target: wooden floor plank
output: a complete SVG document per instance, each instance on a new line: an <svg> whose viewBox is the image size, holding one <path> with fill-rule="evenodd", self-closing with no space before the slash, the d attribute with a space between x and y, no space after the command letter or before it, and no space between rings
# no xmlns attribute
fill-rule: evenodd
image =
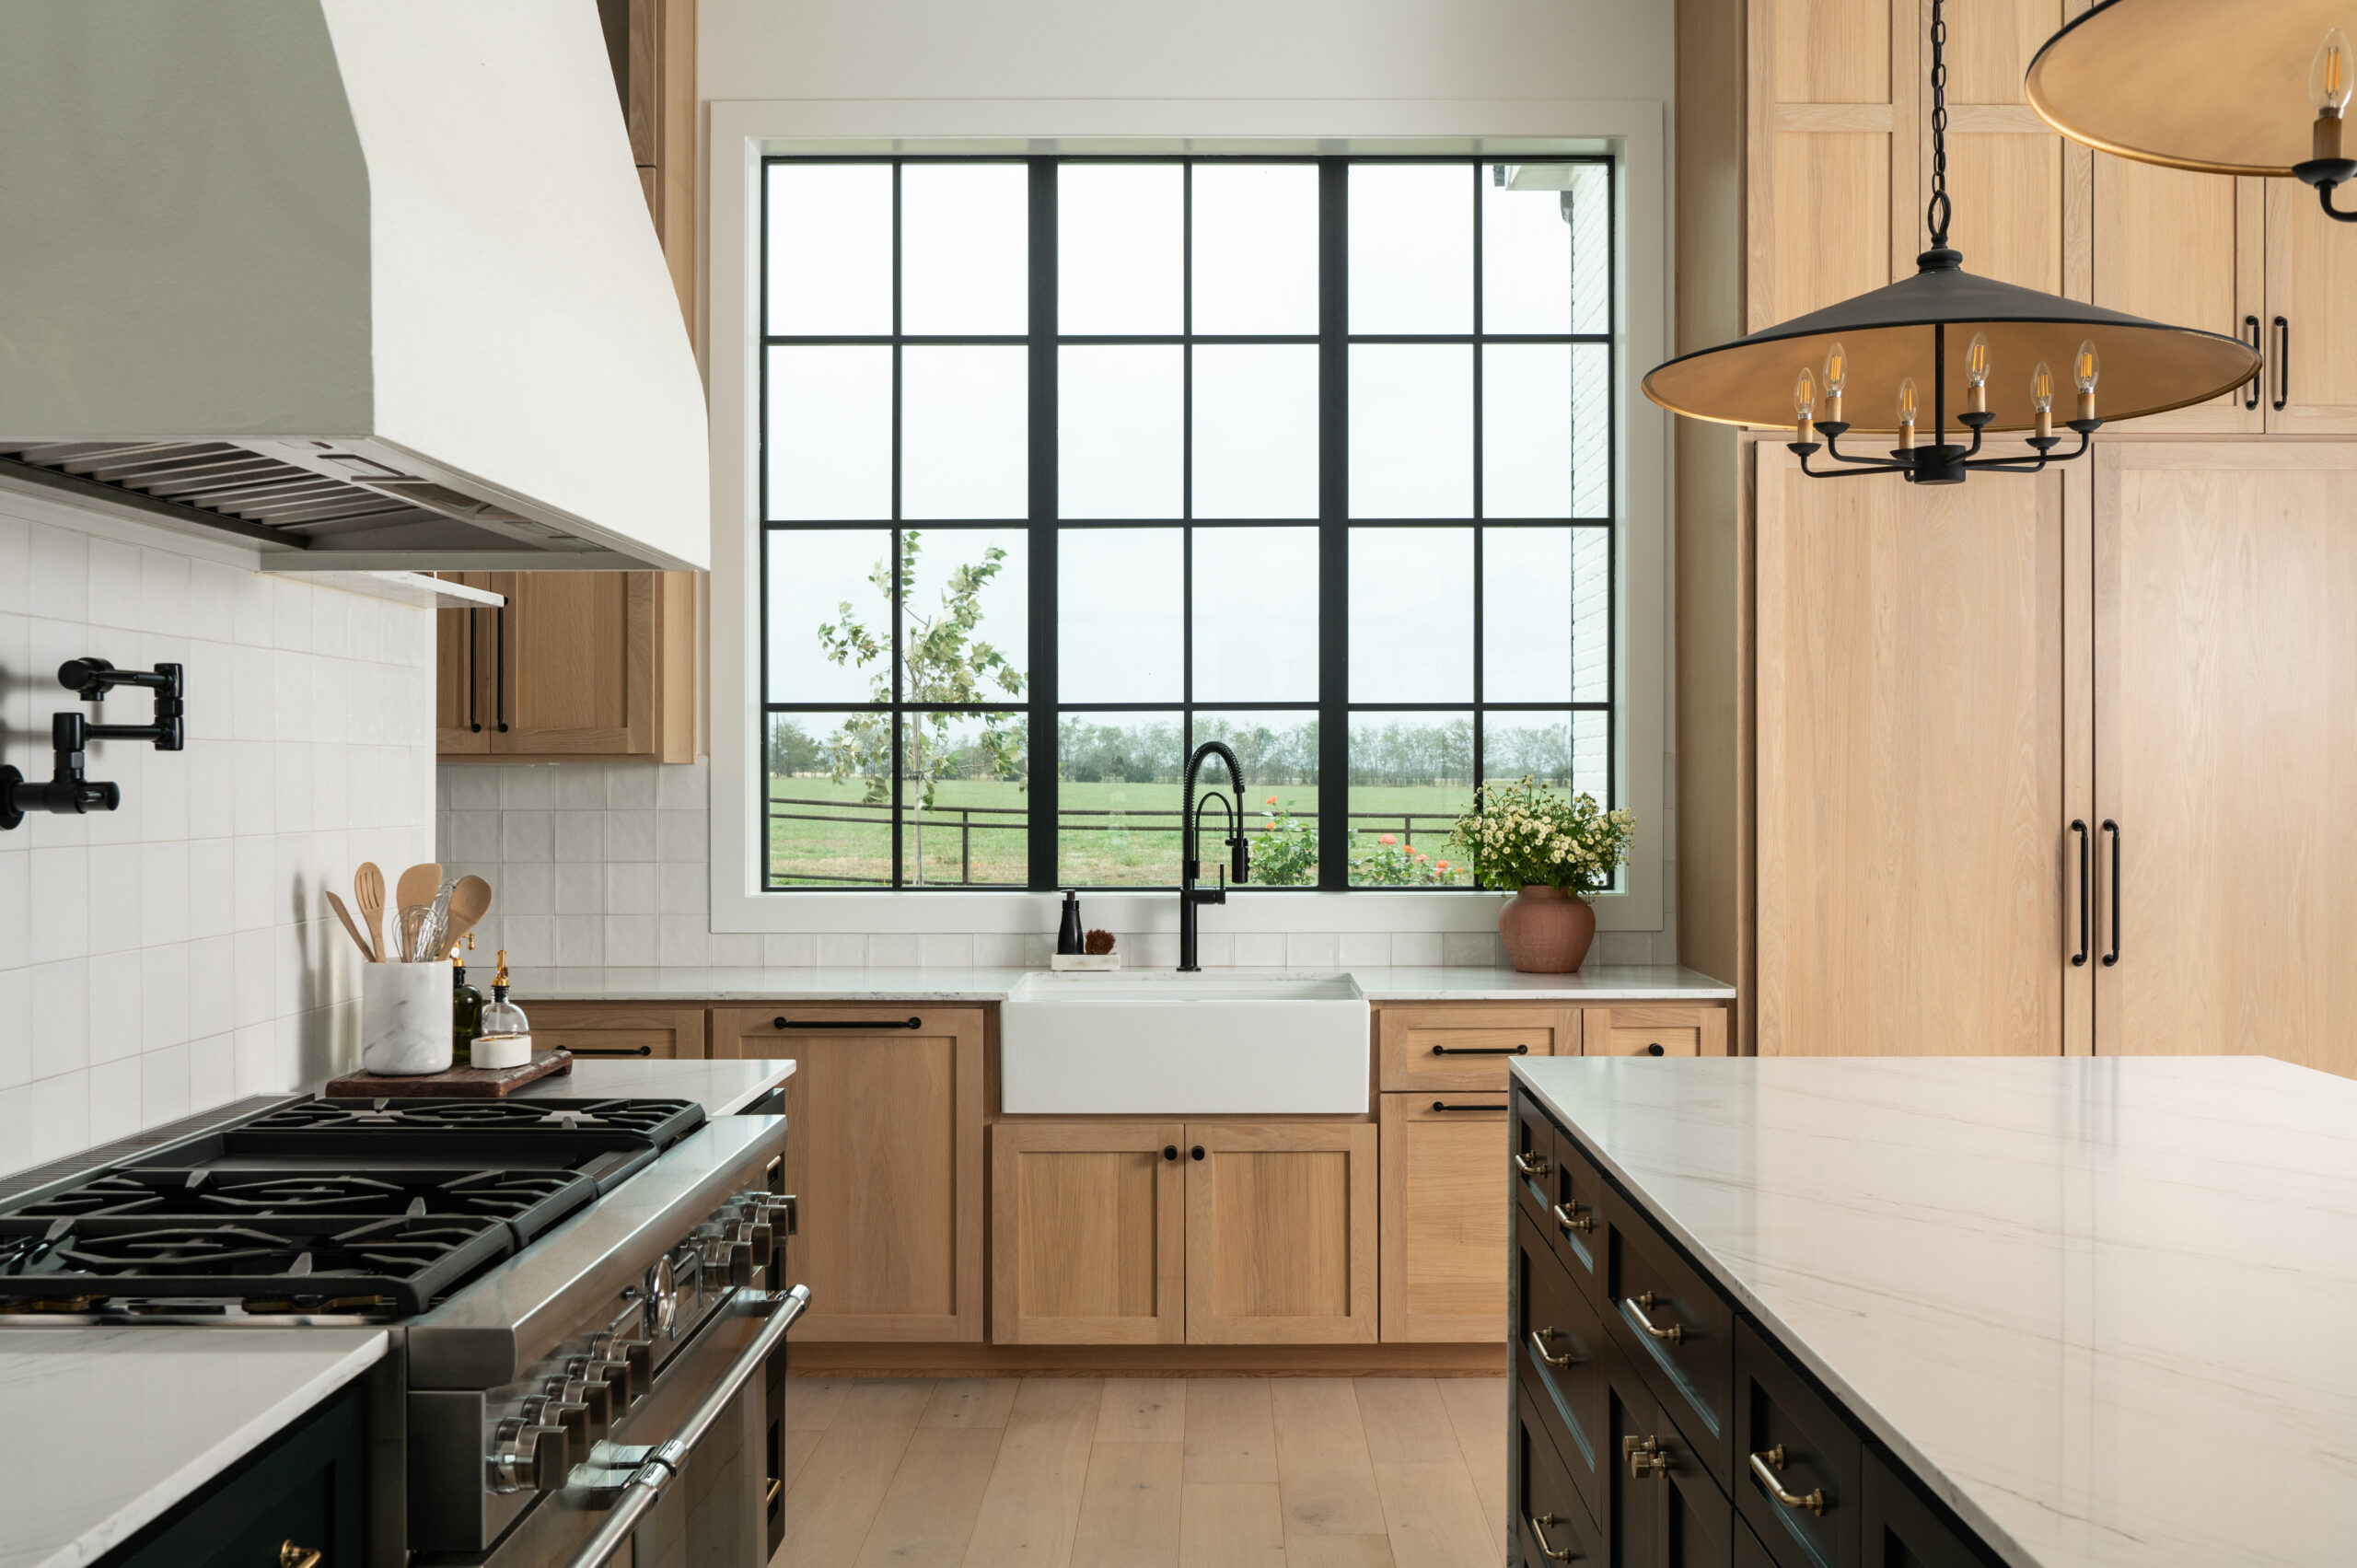
<svg viewBox="0 0 2357 1568"><path fill-rule="evenodd" d="M1176 1568L1178 1554L1184 1447L1179 1442L1094 1444L1073 1551L1074 1568Z"/></svg>
<svg viewBox="0 0 2357 1568"><path fill-rule="evenodd" d="M803 1467L785 1501L784 1552L795 1568L849 1568L856 1560L930 1395L923 1383L865 1381L851 1385Z"/></svg>
<svg viewBox="0 0 2357 1568"><path fill-rule="evenodd" d="M958 1568L963 1563L982 1497L995 1469L1003 1434L998 1427L930 1427L920 1424L909 1442L857 1558L861 1568L909 1565L912 1568Z"/></svg>
<svg viewBox="0 0 2357 1568"><path fill-rule="evenodd" d="M825 1430L842 1406L852 1379L787 1378L785 1383L784 1426L789 1430Z"/></svg>
<svg viewBox="0 0 2357 1568"><path fill-rule="evenodd" d="M1436 1378L1434 1385L1446 1410L1500 1560L1512 1551L1512 1530L1506 1516L1508 1449L1506 1382L1504 1378Z"/></svg>
<svg viewBox="0 0 2357 1568"><path fill-rule="evenodd" d="M934 1381L931 1397L920 1426L940 1429L1003 1429L1019 1387L1019 1378L962 1378Z"/></svg>
<svg viewBox="0 0 2357 1568"><path fill-rule="evenodd" d="M1362 1377L1353 1380L1370 1458L1376 1463L1463 1463L1463 1456L1433 1378Z"/></svg>
<svg viewBox="0 0 2357 1568"><path fill-rule="evenodd" d="M1383 1535L1386 1524L1352 1382L1340 1378L1284 1378L1271 1382L1282 1510L1288 1537L1306 1534L1374 1537Z"/></svg>
<svg viewBox="0 0 2357 1568"><path fill-rule="evenodd" d="M1288 1568L1278 1486L1271 1483L1190 1483L1182 1487L1178 1562L1181 1568Z"/></svg>
<svg viewBox="0 0 2357 1568"><path fill-rule="evenodd" d="M817 1445L822 1434L819 1429L789 1427L784 1429L784 1484L789 1493L803 1466Z"/></svg>
<svg viewBox="0 0 2357 1568"><path fill-rule="evenodd" d="M1469 1476L1462 1463L1415 1463L1377 1461L1374 1468L1384 1504L1395 1568L1457 1568L1498 1560Z"/></svg>
<svg viewBox="0 0 2357 1568"><path fill-rule="evenodd" d="M1098 1443L1120 1441L1154 1442L1183 1442L1187 1378L1108 1378L1105 1383L1096 1439Z"/></svg>
<svg viewBox="0 0 2357 1568"><path fill-rule="evenodd" d="M1286 1568L1396 1568L1387 1535L1288 1535L1286 1539Z"/></svg>
<svg viewBox="0 0 2357 1568"><path fill-rule="evenodd" d="M1069 1568L1102 1391L1100 1379L1038 1377L1023 1379L1011 1406L1002 1437L997 1464L985 1493L965 1559L966 1568Z"/></svg>
<svg viewBox="0 0 2357 1568"><path fill-rule="evenodd" d="M1203 1378L1193 1380L1187 1391L1184 1428L1185 1480L1208 1483L1263 1483L1278 1481L1269 1379L1254 1378Z"/></svg>

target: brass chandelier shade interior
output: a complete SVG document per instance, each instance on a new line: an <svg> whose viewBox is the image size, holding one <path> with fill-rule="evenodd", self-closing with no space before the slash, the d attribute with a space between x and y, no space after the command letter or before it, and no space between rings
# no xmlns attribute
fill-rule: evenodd
<svg viewBox="0 0 2357 1568"><path fill-rule="evenodd" d="M1689 418L1766 428L1795 428L1794 381L1800 369L1818 370L1836 343L1843 345L1849 366L1840 414L1856 432L1897 432L1900 382L1910 378L1918 385L1919 427L1930 437L1935 412L1935 327L1945 330L1945 406L1950 425L1967 406L1967 350L1976 332L1985 336L1990 353L1986 393L1990 434L2036 428L2030 380L2037 365L2048 365L2060 387L2052 419L2061 424L2072 414L2070 374L2079 344L2092 342L2101 357L2101 412L2107 423L2202 402L2250 379L2260 365L2257 351L2236 338L2165 324L1968 273L1956 267L1933 265L1902 281L1729 343L1669 361L1647 374L1642 388L1651 401Z"/></svg>
<svg viewBox="0 0 2357 1568"><path fill-rule="evenodd" d="M2027 101L2045 121L2071 139L2129 159L2228 176L2291 177L2295 166L2322 156L2316 142L2321 43L2357 15L2352 0L2102 0L2048 40L2026 72ZM2350 84L2345 78L2334 86L2345 103Z"/></svg>

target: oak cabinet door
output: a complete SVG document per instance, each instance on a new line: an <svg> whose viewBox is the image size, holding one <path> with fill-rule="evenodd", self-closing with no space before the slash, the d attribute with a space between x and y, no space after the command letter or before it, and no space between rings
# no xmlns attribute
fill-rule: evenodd
<svg viewBox="0 0 2357 1568"><path fill-rule="evenodd" d="M1377 1128L1373 1123L1187 1123L1185 1249L1186 1340L1197 1343L1374 1342L1377 1337Z"/></svg>
<svg viewBox="0 0 2357 1568"><path fill-rule="evenodd" d="M441 756L482 754L489 751L492 734L490 681L493 664L492 638L497 633L493 612L487 610L444 608L436 611L436 751ZM466 587L489 589L490 574L444 574L446 579Z"/></svg>
<svg viewBox="0 0 2357 1568"><path fill-rule="evenodd" d="M2085 1021L2087 970L2067 962L2077 935L2077 856L2069 822L2090 816L2081 703L2085 579L2085 477L1989 475L1956 487L1830 482L1802 475L1788 454L1762 447L1757 456L1757 1037L1759 1054L2055 1054Z"/></svg>
<svg viewBox="0 0 2357 1568"><path fill-rule="evenodd" d="M1508 1109L1504 1093L1386 1094L1380 1097L1381 1234L1381 1338L1386 1342L1495 1342L1504 1333L1508 1295L1510 1175L1507 1160Z"/></svg>
<svg viewBox="0 0 2357 1568"><path fill-rule="evenodd" d="M2154 443L2104 446L2096 455L2095 695L2096 781L2094 934L2096 1050L2102 1053L2261 1054L2357 1076L2357 822L2348 807L2357 784L2357 443Z"/></svg>
<svg viewBox="0 0 2357 1568"><path fill-rule="evenodd" d="M457 717L469 687L459 672L471 667L475 703L470 722L482 724L479 745L470 728L467 744L443 747L446 754L555 760L634 757L670 762L694 761L695 581L693 573L550 572L488 574L477 583L506 597L505 608L473 612L479 622L470 633L446 618L439 645L438 687L447 717Z"/></svg>
<svg viewBox="0 0 2357 1568"><path fill-rule="evenodd" d="M684 1009L633 1003L535 1003L529 1008L534 1047L540 1050L564 1049L585 1058L701 1059L706 1055L706 1015L702 1008Z"/></svg>
<svg viewBox="0 0 2357 1568"><path fill-rule="evenodd" d="M2244 339L2271 357L2275 343L2265 331L2264 180L2228 179L2095 154L2092 250L2095 304L2150 319ZM2207 403L2139 419L2127 430L2256 435L2265 428L2267 413L2260 396L2270 381L2265 370L2258 379Z"/></svg>
<svg viewBox="0 0 2357 1568"><path fill-rule="evenodd" d="M1184 1340L1183 1127L1177 1122L1000 1122L992 1129L992 1342L995 1343L1172 1344Z"/></svg>
<svg viewBox="0 0 2357 1568"><path fill-rule="evenodd" d="M788 1126L784 1188L799 1199L794 1274L812 1289L811 1306L795 1332L810 1341L980 1342L983 1333L983 1022L977 1009L799 1005L719 1011L714 1017L714 1055L794 1058L799 1065L783 1086Z"/></svg>
<svg viewBox="0 0 2357 1568"><path fill-rule="evenodd" d="M2263 351L2270 361L2262 370L2269 432L2313 435L2357 434L2357 256L2351 252L2348 226L2325 216L2311 189L2294 180L2266 180L2266 256L2268 330Z"/></svg>

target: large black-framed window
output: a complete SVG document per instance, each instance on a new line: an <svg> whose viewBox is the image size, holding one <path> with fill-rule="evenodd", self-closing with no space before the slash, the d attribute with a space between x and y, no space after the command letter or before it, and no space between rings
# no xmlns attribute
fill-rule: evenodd
<svg viewBox="0 0 2357 1568"><path fill-rule="evenodd" d="M1193 744L1221 738L1240 753L1261 887L1470 887L1442 841L1482 778L1534 775L1616 802L1618 348L1614 168L1604 157L1512 164L1462 157L778 157L763 170L761 504L765 886L769 889L1168 887L1177 879L1179 766Z"/></svg>

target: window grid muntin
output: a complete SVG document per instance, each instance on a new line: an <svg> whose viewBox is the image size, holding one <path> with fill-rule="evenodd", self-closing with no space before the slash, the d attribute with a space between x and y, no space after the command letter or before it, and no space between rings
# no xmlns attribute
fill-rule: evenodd
<svg viewBox="0 0 2357 1568"><path fill-rule="evenodd" d="M1485 714L1538 712L1570 715L1591 711L1604 714L1604 803L1612 806L1619 796L1620 598L1620 408L1617 395L1622 354L1618 332L1489 333L1484 331L1483 206L1480 182L1496 157L1469 159L1462 155L1409 155L1314 157L1248 155L1226 158L1162 155L1077 155L1022 159L986 155L862 155L765 157L764 168L782 163L882 163L893 167L893 406L892 630L893 683L891 839L894 888L903 887L901 859L903 765L900 751L907 712L1005 713L1018 706L1034 714L1025 752L1030 804L1036 820L1045 797L1048 830L1043 842L1054 845L1062 814L1056 800L1060 756L1051 754L1043 779L1040 765L1042 727L1053 748L1066 713L1178 713L1186 746L1192 749L1197 706L1225 712L1298 712L1322 721L1318 785L1319 820L1349 820L1349 748L1351 714L1357 713L1466 712L1471 714L1474 788L1484 783ZM1043 563L1052 576L1053 534L1065 524L1098 528L1179 527L1182 543L1181 664L1181 703L1045 703L1038 696L1044 678L1052 690L1055 678L1039 657L1043 627L1050 666L1058 656L1055 595L1044 608L1039 601L1039 571L1033 565L1028 616L1032 633L1027 662L1025 701L1020 704L911 705L902 699L900 633L900 350L906 346L1026 346L1036 354L1043 346L1051 361L1063 346L1175 344L1181 348L1181 459L1182 515L1176 518L1066 518L1053 506L1043 508L1035 501L1029 519L1032 563ZM904 334L900 330L900 169L913 163L1024 163L1036 172L1030 191L1036 218L1040 189L1036 173L1045 168L1051 192L1054 169L1067 164L1105 163L1178 164L1182 169L1182 328L1180 334L1040 334L1036 308L1043 274L1052 282L1055 271L1052 224L1043 250L1039 226L1033 223L1028 266L1035 308L1031 331L1020 336L981 334ZM1331 550L1320 572L1320 700L1317 703L1196 703L1193 689L1193 530L1198 528L1303 527L1313 523L1323 536L1339 535L1346 561L1349 533L1353 528L1469 527L1473 534L1472 697L1470 703L1390 703L1350 697L1347 630L1347 603L1339 618L1326 614L1326 600L1337 584ZM1193 348L1197 345L1313 344L1320 347L1320 505L1315 517L1195 519L1193 512ZM1347 170L1353 166L1388 163L1465 164L1475 184L1469 221L1472 225L1472 331L1462 333L1358 333L1348 331L1346 293L1341 303L1341 331L1330 326L1337 302L1324 299L1338 276L1347 290L1347 218L1334 212L1336 184L1347 191ZM1192 207L1193 171L1202 165L1223 163L1308 165L1320 169L1320 257L1321 331L1313 334L1195 334L1192 329L1193 280ZM1348 363L1351 347L1363 344L1462 344L1472 356L1471 517L1357 518L1349 510ZM1600 344L1607 350L1606 436L1604 446L1606 517L1577 516L1578 490L1574 484L1572 516L1489 520L1483 514L1483 347L1492 344ZM1600 529L1605 539L1604 679L1608 698L1558 702L1489 702L1485 700L1483 540L1489 528ZM769 687L767 572L771 534L876 524L876 520L799 519L776 523L768 518L768 369L764 354L759 396L761 449L757 482L761 510L762 714L873 711L888 704L786 703L772 701ZM1608 310L1616 321L1621 263L1619 243L1618 170L1609 156L1565 154L1531 161L1596 166L1606 169L1605 274ZM875 344L876 337L774 334L768 331L769 181L762 181L761 318L763 347L781 345ZM1059 888L1054 858L1042 865L1043 837L1035 819L1028 859L1028 886L1037 891ZM1346 863L1322 855L1315 890L1387 891L1420 890L1351 884ZM1030 484L1035 498L1039 493L1042 410L1035 395L1027 414L1032 432ZM921 526L929 530L1005 526L1016 519L928 519ZM764 887L775 889L766 813L762 847ZM766 733L760 752L761 797L769 798ZM1106 884L1124 891L1168 890L1174 884ZM1053 418L1048 418L1048 450L1053 450ZM1002 891L1003 885L979 885L970 891ZM1347 597L1347 567L1338 575ZM1322 724L1329 708L1340 723ZM1338 386L1345 394L1339 401L1331 394ZM1055 492L1051 468L1047 489ZM927 886L930 890L967 890ZM1339 454L1340 473L1331 471Z"/></svg>

